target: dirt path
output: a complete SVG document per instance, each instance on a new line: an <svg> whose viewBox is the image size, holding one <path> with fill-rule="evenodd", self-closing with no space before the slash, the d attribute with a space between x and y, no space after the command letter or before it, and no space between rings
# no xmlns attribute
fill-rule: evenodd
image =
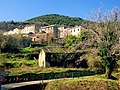
<svg viewBox="0 0 120 90"><path fill-rule="evenodd" d="M41 83L45 83L57 80L61 80L59 79L52 79L50 80L44 80L34 81L24 82L16 83L6 84L1 86L1 90L8 90L14 88L25 86L34 85ZM67 79L68 79L68 78L67 77Z"/></svg>

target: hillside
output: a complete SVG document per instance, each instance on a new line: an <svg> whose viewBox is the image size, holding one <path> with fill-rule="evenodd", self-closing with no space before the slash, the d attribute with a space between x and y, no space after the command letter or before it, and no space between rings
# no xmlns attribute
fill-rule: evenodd
<svg viewBox="0 0 120 90"><path fill-rule="evenodd" d="M5 22L7 21L0 22L0 30L7 31L12 30L16 28L24 28L25 25L30 24L35 24L41 26L45 26L50 25L57 24L58 26L63 25L71 26L80 25L82 24L84 20L82 18L76 17L71 17L62 15L54 14L50 14L46 15L35 17L31 19L27 20L23 22L17 22L11 21Z"/></svg>
<svg viewBox="0 0 120 90"><path fill-rule="evenodd" d="M50 14L46 15L40 16L30 19L26 21L30 23L35 23L41 25L42 26L55 24L60 25L65 25L70 26L81 25L81 24L84 20L81 18L75 17L71 17L62 15L54 14Z"/></svg>
<svg viewBox="0 0 120 90"><path fill-rule="evenodd" d="M5 31L14 30L12 29L18 28L22 28L28 24L30 23L22 22L9 21L7 22L5 21L1 22L0 23L0 30Z"/></svg>

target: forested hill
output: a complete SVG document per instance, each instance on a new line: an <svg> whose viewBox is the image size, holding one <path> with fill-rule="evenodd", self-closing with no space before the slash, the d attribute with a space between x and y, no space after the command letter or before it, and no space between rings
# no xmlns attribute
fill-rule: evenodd
<svg viewBox="0 0 120 90"><path fill-rule="evenodd" d="M51 25L55 24L60 25L65 25L70 26L81 25L81 24L84 20L81 18L75 17L71 17L57 14L50 14L46 15L40 16L27 20L27 22L32 23L36 23L42 26Z"/></svg>
<svg viewBox="0 0 120 90"><path fill-rule="evenodd" d="M48 14L50 15L45 15L37 17L27 20L23 22L19 22L11 21L5 22L7 21L0 22L0 30L5 31L14 30L12 29L19 28L24 28L24 26L32 24L35 24L40 26L44 26L56 24L59 26L62 25L73 26L77 25L81 25L84 20L82 18L76 17L71 17L62 15L54 14Z"/></svg>

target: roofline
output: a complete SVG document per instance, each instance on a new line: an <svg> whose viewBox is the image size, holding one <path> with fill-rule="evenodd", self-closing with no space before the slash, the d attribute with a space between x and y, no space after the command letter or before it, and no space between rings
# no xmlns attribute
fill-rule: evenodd
<svg viewBox="0 0 120 90"><path fill-rule="evenodd" d="M48 25L50 26L45 26L40 28L40 29L43 28L52 27L57 25Z"/></svg>

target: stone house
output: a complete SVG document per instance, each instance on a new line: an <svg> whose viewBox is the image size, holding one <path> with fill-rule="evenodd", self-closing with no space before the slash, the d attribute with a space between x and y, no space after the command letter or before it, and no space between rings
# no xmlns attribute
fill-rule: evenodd
<svg viewBox="0 0 120 90"><path fill-rule="evenodd" d="M30 35L32 40L32 42L41 42L39 43L43 42L47 42L45 41L49 42L53 40L54 39L58 38L59 33L58 29L56 25L52 25L48 26L40 27L36 33L32 35Z"/></svg>
<svg viewBox="0 0 120 90"><path fill-rule="evenodd" d="M70 27L66 28L62 28L58 29L60 30L60 36L58 37L62 38L65 38L69 36L70 35L77 36L77 38L84 29L85 31L85 28L81 26L75 26L77 27L68 28Z"/></svg>
<svg viewBox="0 0 120 90"><path fill-rule="evenodd" d="M40 51L39 57L38 62L39 60L39 66L42 67L75 67L75 60L79 59L80 58L80 54L73 52L71 52L71 51L64 48L58 47L43 47L45 48L41 48Z"/></svg>
<svg viewBox="0 0 120 90"><path fill-rule="evenodd" d="M55 25L49 25L51 26L46 26L42 27L39 29L39 33L44 32L48 34L50 38L57 38L59 33L58 27Z"/></svg>
<svg viewBox="0 0 120 90"><path fill-rule="evenodd" d="M68 37L71 33L70 30L72 29L69 28L65 28L67 29L61 29L60 32L59 38L64 38Z"/></svg>
<svg viewBox="0 0 120 90"><path fill-rule="evenodd" d="M37 33L39 29L39 27L35 25L27 25L22 29L15 28L14 30L10 30L10 31L4 33L4 35L8 35L17 34L28 35L30 33Z"/></svg>
<svg viewBox="0 0 120 90"><path fill-rule="evenodd" d="M35 33L35 25L28 25L23 28L25 29L22 29L21 34L24 34Z"/></svg>
<svg viewBox="0 0 120 90"><path fill-rule="evenodd" d="M11 30L4 33L4 35L10 35L17 34L21 34L22 29L15 28L14 30Z"/></svg>
<svg viewBox="0 0 120 90"><path fill-rule="evenodd" d="M70 34L74 36L77 36L77 38L84 29L85 31L85 28L81 26L77 26L70 29L71 34L70 32Z"/></svg>
<svg viewBox="0 0 120 90"><path fill-rule="evenodd" d="M44 33L32 34L31 37L32 42L37 42L41 43L47 41L47 37L48 37L47 33L43 32Z"/></svg>

